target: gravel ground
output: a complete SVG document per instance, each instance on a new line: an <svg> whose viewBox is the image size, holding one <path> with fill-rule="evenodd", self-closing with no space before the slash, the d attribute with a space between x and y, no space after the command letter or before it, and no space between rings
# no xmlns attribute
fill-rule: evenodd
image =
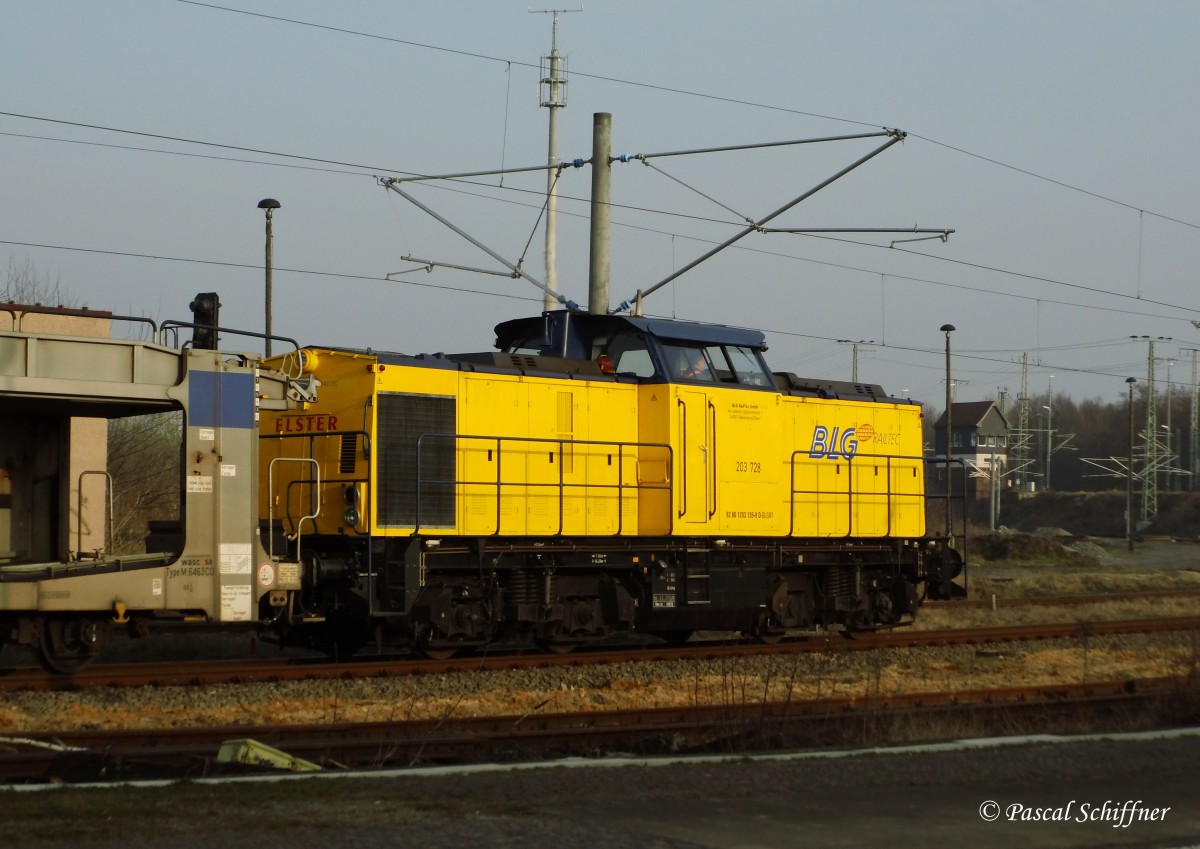
<svg viewBox="0 0 1200 849"><path fill-rule="evenodd" d="M7 694L0 706L0 734L42 733L75 728L136 728L384 721L489 715L516 715L701 704L741 706L760 702L1010 686L1013 682L1051 684L1200 673L1200 636L1190 633L1168 633L983 646L956 646L864 652L830 652L670 662L640 662L581 667L555 667L379 678L337 679L196 687L152 687Z"/></svg>
<svg viewBox="0 0 1200 849"><path fill-rule="evenodd" d="M488 847L746 847L921 845L989 847L1179 846L1200 841L1200 737L1177 740L1010 748L781 762L747 760L657 768L508 770L487 774L220 785L183 784L165 788L63 789L40 793L0 792L0 814L7 847L99 849L140 844L202 849L271 845L383 847L419 845L431 849L478 843ZM1198 672L1197 635L1167 634L1016 645L808 655L668 664L625 664L383 679L300 682L242 686L11 694L0 705L0 735L81 725L248 724L289 718L298 722L569 710L598 710L683 700L737 705L791 691L794 698L925 689L1076 680ZM1099 585L1116 591L1200 586L1200 545L1153 544L1130 554L1110 549L1105 569L1056 574L1021 566L977 567L972 580L1008 596L1081 592ZM1116 830L1106 823L983 822L978 811L983 802L1053 806L1134 799L1173 810L1163 822ZM1103 618L1176 613L1161 602L1140 613L1108 611ZM1082 614L1040 608L1035 620ZM229 640L226 653L245 651L245 637Z"/></svg>
<svg viewBox="0 0 1200 849"><path fill-rule="evenodd" d="M362 679L349 679L193 688L136 688L78 692L8 694L0 705L0 735L100 727L149 727L194 725L255 725L279 722L314 723L584 711L687 704L741 705L760 701L1005 686L1017 681L1046 684L1197 673L1200 668L1200 635L1173 633L1031 643L864 652L835 652L668 663L635 663ZM1105 590L1200 589L1200 544L1151 543L1127 552L1122 545L1107 545L1105 567L1087 570L984 564L972 570L973 591L1012 597ZM1163 616L1200 613L1200 598L1073 607L1031 607L984 610L928 609L918 616L917 628ZM155 639L114 644L118 652L184 656L197 642L170 632ZM276 649L253 644L244 636L212 635L200 645L212 656L238 656L253 648L267 656Z"/></svg>
<svg viewBox="0 0 1200 849"><path fill-rule="evenodd" d="M537 846L671 849L785 847L913 846L1029 847L1182 846L1200 839L1200 735L1181 738L973 748L929 753L871 753L843 759L741 760L674 765L508 770L485 773L204 785L187 784L158 788L63 789L32 793L0 792L0 818L5 824L6 845L21 849L114 849L131 845L169 845L176 849L199 849L273 846L448 849L477 844L494 849ZM1007 818L1011 804L1073 810L1133 800L1148 808L1171 808L1158 820L1117 828L1105 821L1032 822ZM987 822L979 814L989 800L1006 812L997 822Z"/></svg>

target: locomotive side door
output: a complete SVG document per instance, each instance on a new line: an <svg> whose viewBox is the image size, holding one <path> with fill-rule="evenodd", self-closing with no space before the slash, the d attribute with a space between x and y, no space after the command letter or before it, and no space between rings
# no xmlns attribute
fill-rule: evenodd
<svg viewBox="0 0 1200 849"><path fill-rule="evenodd" d="M711 482L715 470L713 421L711 414L708 394L702 390L680 389L677 396L677 455L679 467L676 479L680 482L677 517L690 524L706 524L715 511L714 494Z"/></svg>

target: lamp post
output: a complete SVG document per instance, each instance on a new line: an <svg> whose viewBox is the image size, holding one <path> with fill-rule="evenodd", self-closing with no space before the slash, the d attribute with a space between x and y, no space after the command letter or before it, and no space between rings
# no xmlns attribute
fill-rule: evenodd
<svg viewBox="0 0 1200 849"><path fill-rule="evenodd" d="M952 506L953 482L951 466L952 450L952 409L951 358L950 335L956 328L951 324L943 324L940 329L945 335L945 360L946 410L945 414L946 422L946 465L947 475L946 516L947 538L952 538Z"/></svg>
<svg viewBox="0 0 1200 849"><path fill-rule="evenodd" d="M281 208L280 202L272 198L265 198L258 203L258 208L264 210L265 216L265 347L265 356L270 357L272 353L271 339L272 333L272 219L274 210Z"/></svg>
<svg viewBox="0 0 1200 849"><path fill-rule="evenodd" d="M1134 428L1133 395L1136 380L1132 377L1125 379L1128 386L1128 416L1129 420L1128 431L1129 442L1128 457L1126 503L1126 533L1128 549L1131 553L1134 549L1133 536L1132 501L1134 467L1133 463L1134 447Z"/></svg>

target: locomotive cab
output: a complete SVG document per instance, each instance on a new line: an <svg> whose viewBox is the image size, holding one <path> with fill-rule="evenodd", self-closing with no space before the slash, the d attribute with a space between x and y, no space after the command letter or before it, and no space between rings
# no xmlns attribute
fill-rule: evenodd
<svg viewBox="0 0 1200 849"><path fill-rule="evenodd" d="M654 320L637 317L603 316L551 310L538 318L517 319L497 325L496 347L506 353L591 361L602 364L602 372L649 380L733 384L745 387L773 388L775 382L764 360L765 340L760 332L674 320Z"/></svg>

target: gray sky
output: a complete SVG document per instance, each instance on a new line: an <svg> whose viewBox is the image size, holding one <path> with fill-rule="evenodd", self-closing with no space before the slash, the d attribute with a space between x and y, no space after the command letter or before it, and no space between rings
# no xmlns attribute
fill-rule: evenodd
<svg viewBox="0 0 1200 849"><path fill-rule="evenodd" d="M952 323L959 401L1020 392L1022 352L1031 356L1030 392L1120 400L1127 376L1146 377L1147 345L1128 336L1172 337L1155 354L1178 358L1171 379L1189 384L1200 319L1200 170L1197 165L1200 4L1193 2L754 2L584 0L584 12L561 15L559 45L569 62L568 104L559 117L561 159L589 158L593 112L613 114L614 153L645 153L903 129L910 137L772 222L777 227L937 227L957 230L949 240L888 245L895 236L754 234L646 300L646 312L765 329L773 367L817 378L850 379L851 349L836 339L874 340L860 352L860 378L942 407L944 323ZM58 278L78 304L159 318L183 318L196 291L220 292L223 325L262 330L263 197L283 202L274 219L274 330L308 344L365 346L408 352L488 349L496 322L540 310L540 294L526 281L441 269L384 280L409 255L469 266L498 267L482 253L376 182L376 176L544 165L548 111L538 105L538 61L550 48L551 17L524 2L233 0L215 6L171 0L8 0L0 18L0 69L8 83L0 100L0 252ZM723 204L719 206L638 162L613 165L613 303L630 296L816 185L880 144L872 139L654 160L655 166ZM537 223L545 176L538 172L411 188L426 203L541 279L543 235ZM589 169L567 169L560 178L559 280L567 296L587 303Z"/></svg>

